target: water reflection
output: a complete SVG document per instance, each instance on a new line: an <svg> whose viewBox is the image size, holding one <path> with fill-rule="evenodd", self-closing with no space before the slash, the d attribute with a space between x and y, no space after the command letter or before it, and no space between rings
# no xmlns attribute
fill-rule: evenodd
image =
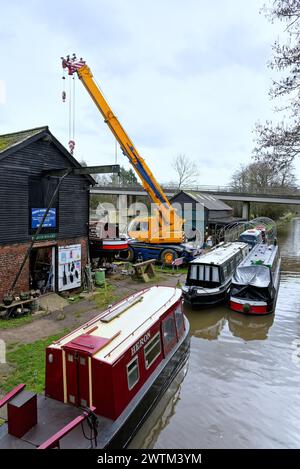
<svg viewBox="0 0 300 469"><path fill-rule="evenodd" d="M186 311L191 327L191 349L189 361L189 371L166 404L161 414L151 415L135 443L140 447L173 448L295 448L300 447L300 399L299 388L300 368L292 359L294 341L300 338L300 217L286 226L285 232L280 233L279 242L282 258L282 271L279 291L275 314L257 317L243 315L231 311L225 307L214 308L206 311Z"/></svg>
<svg viewBox="0 0 300 469"><path fill-rule="evenodd" d="M269 332L270 327L273 325L274 319L274 314L266 315L258 317L254 316L244 316L238 313L234 312L230 312L227 317L228 321L229 329L233 336L240 337L246 341L259 340L263 340L267 339Z"/></svg>
<svg viewBox="0 0 300 469"><path fill-rule="evenodd" d="M183 368L179 372L164 395L160 400L151 414L151 416L142 426L138 433L128 447L132 449L139 448L153 448L159 435L168 424L172 416L175 414L176 406L180 398L180 392L182 383L188 369L188 361Z"/></svg>
<svg viewBox="0 0 300 469"><path fill-rule="evenodd" d="M217 340L226 326L233 336L242 338L246 341L257 340L263 340L267 339L270 327L273 325L274 319L274 314L261 316L249 316L230 311L225 307L221 307L203 311L190 310L185 306L185 313L189 318L191 329L191 335L198 338L209 340Z"/></svg>
<svg viewBox="0 0 300 469"><path fill-rule="evenodd" d="M220 335L222 330L226 323L226 316L227 312L222 308L211 309L207 311L200 311L189 309L185 304L184 309L185 313L188 317L190 324L190 331L191 335L200 338L210 340L216 340Z"/></svg>

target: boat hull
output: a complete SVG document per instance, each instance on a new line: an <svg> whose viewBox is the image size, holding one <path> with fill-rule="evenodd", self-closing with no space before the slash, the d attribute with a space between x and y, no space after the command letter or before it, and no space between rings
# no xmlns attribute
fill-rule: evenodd
<svg viewBox="0 0 300 469"><path fill-rule="evenodd" d="M228 301L230 283L222 288L220 288L217 292L215 288L210 292L208 288L205 292L198 293L198 288L191 289L187 292L183 292L184 302L198 309L210 307L213 307L219 304L222 304Z"/></svg>
<svg viewBox="0 0 300 469"><path fill-rule="evenodd" d="M263 302L252 302L247 300L243 301L232 297L230 299L230 309L237 312L249 315L264 315L273 313L275 308L275 303L272 301L271 303Z"/></svg>
<svg viewBox="0 0 300 469"><path fill-rule="evenodd" d="M131 441L179 372L188 360L190 343L189 326L189 321L185 317L185 331L177 345L160 364L119 417L115 421L98 416L99 422L99 430L96 449L117 449L126 448ZM14 437L9 434L7 424L0 426L0 448L25 449L31 449L40 445L59 429L66 425L74 418L81 414L81 408L39 395L38 397L39 417L38 425L28 432L23 439ZM91 442L84 437L80 426L60 440L60 449L86 449L91 448ZM85 423L86 432L88 431Z"/></svg>
<svg viewBox="0 0 300 469"><path fill-rule="evenodd" d="M161 364L151 377L151 382L146 383L141 390L142 393L139 399L133 399L124 413L119 417L115 423L116 431L110 438L106 445L100 447L107 449L113 449L126 448L145 421L159 400L166 391L178 373L185 364L188 359L190 346L189 323L185 318L185 332L180 342L178 342L177 346L170 356L166 357L166 362Z"/></svg>

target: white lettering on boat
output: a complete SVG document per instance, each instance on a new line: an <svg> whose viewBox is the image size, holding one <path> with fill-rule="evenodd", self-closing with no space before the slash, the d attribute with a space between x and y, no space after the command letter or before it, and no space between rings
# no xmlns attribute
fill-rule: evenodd
<svg viewBox="0 0 300 469"><path fill-rule="evenodd" d="M149 341L151 335L149 330L143 337L139 339L139 341L134 344L131 348L131 354L132 356L144 345Z"/></svg>

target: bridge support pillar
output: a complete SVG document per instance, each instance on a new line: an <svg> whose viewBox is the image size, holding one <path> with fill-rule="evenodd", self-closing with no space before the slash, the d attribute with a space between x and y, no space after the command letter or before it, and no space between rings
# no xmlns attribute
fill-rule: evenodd
<svg viewBox="0 0 300 469"><path fill-rule="evenodd" d="M250 202L245 202L244 200L242 207L242 218L248 220L249 220L250 212Z"/></svg>
<svg viewBox="0 0 300 469"><path fill-rule="evenodd" d="M136 203L137 199L137 196L135 195L128 195L127 198L128 203L128 207L129 207L133 204Z"/></svg>
<svg viewBox="0 0 300 469"><path fill-rule="evenodd" d="M127 231L128 217L128 202L127 195L121 194L123 195L118 195L118 202L117 206L118 212L118 220L120 233L126 233Z"/></svg>

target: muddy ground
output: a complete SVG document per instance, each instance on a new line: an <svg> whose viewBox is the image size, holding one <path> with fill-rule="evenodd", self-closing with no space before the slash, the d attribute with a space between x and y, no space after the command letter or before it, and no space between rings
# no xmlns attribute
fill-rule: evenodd
<svg viewBox="0 0 300 469"><path fill-rule="evenodd" d="M12 346L13 344L30 343L64 331L66 329L74 329L92 318L107 308L107 304L102 307L98 307L92 296L88 299L84 299L74 304L70 304L61 310L52 312L44 316L38 316L30 323L9 329L0 329L0 338L5 341L7 346ZM146 287L157 284L169 286L177 286L185 281L185 274L167 274L159 273L158 277L153 281L146 284L135 281L130 278L111 278L107 281L112 287L112 303L117 301L129 295Z"/></svg>

